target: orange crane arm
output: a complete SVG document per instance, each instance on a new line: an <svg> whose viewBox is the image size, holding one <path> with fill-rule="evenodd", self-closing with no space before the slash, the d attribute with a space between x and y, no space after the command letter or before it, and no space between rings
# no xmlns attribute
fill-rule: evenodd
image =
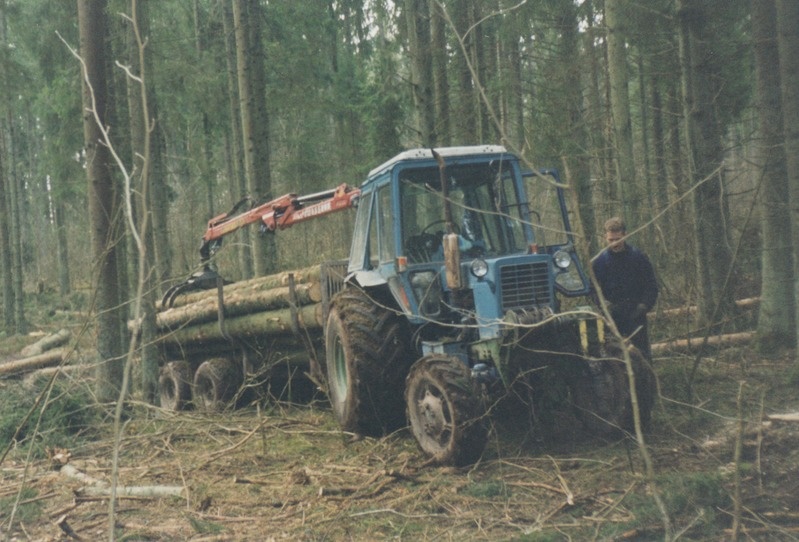
<svg viewBox="0 0 799 542"><path fill-rule="evenodd" d="M204 261L210 256L210 246L225 236L253 223L260 222L265 231L272 232L288 228L298 223L354 207L360 195L360 190L344 183L333 189L303 196L291 193L262 204L240 214L224 213L209 220L201 249L201 255Z"/></svg>
<svg viewBox="0 0 799 542"><path fill-rule="evenodd" d="M217 216L208 221L207 228L203 236L200 250L202 270L194 273L182 283L173 286L167 290L162 299L162 306L171 307L176 296L188 291L215 287L221 279L209 264L210 257L219 248L224 237L248 225L260 222L265 231L271 232L288 228L298 223L353 207L357 204L361 189L342 184L333 189L309 195L301 196L291 193L261 204L241 213L236 212L245 200L236 205L231 211Z"/></svg>

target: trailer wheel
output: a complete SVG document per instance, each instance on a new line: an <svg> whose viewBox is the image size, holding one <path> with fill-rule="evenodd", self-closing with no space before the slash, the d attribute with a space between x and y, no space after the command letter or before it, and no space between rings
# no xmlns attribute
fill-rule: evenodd
<svg viewBox="0 0 799 542"><path fill-rule="evenodd" d="M624 432L634 433L634 418L626 367L623 362L623 353L620 345L610 344L604 348L603 357L588 359L582 373L573 384L572 389L573 400L577 414L583 425L590 432L603 437L615 437ZM636 392L642 428L648 430L651 420L651 412L656 392L654 372L637 348L631 346L629 351L636 382Z"/></svg>
<svg viewBox="0 0 799 542"><path fill-rule="evenodd" d="M187 409L191 403L191 374L189 364L185 361L168 362L160 371L159 382L159 388L160 404L162 408L171 411L179 411Z"/></svg>
<svg viewBox="0 0 799 542"><path fill-rule="evenodd" d="M334 414L342 429L362 435L376 436L393 431L405 425L404 406L402 400L402 388L409 364L407 325L402 317L385 307L385 303L376 301L360 290L350 287L337 295L331 308L326 327L326 360L328 397Z"/></svg>
<svg viewBox="0 0 799 542"><path fill-rule="evenodd" d="M226 358L213 358L202 363L195 373L192 390L193 401L196 408L206 411L221 411L229 406L241 384L241 373L239 367L233 360Z"/></svg>
<svg viewBox="0 0 799 542"><path fill-rule="evenodd" d="M481 457L487 441L488 429L485 418L486 412L468 367L457 358L438 355L429 355L420 359L412 366L406 382L406 401L411 430L421 449L436 463L459 466L472 464Z"/></svg>

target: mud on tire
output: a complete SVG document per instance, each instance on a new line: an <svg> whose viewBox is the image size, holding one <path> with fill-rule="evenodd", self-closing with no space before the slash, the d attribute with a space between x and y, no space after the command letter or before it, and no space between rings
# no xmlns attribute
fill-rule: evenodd
<svg viewBox="0 0 799 542"><path fill-rule="evenodd" d="M176 361L168 363L161 368L159 379L159 388L160 404L163 409L174 411L180 411L189 408L191 401L191 371L189 365L186 361Z"/></svg>
<svg viewBox="0 0 799 542"><path fill-rule="evenodd" d="M453 357L438 355L430 355L422 358L413 365L407 378L405 395L411 430L421 449L437 464L461 466L474 463L481 457L487 441L488 429L485 418L486 413L477 388L472 380L469 368L461 361Z"/></svg>
<svg viewBox="0 0 799 542"><path fill-rule="evenodd" d="M357 288L348 288L337 295L333 302L326 326L326 366L328 378L328 395L335 416L343 430L363 435L376 436L395 430L405 425L405 411L402 399L404 381L410 362L408 329L404 318Z"/></svg>
<svg viewBox="0 0 799 542"><path fill-rule="evenodd" d="M195 407L200 410L211 411L220 411L230 406L241 384L242 379L240 369L236 362L227 358L214 358L201 363L195 374L192 388L193 402Z"/></svg>

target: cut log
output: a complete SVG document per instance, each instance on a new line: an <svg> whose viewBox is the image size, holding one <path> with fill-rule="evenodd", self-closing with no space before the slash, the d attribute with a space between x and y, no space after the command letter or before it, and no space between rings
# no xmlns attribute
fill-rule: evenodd
<svg viewBox="0 0 799 542"><path fill-rule="evenodd" d="M0 366L0 377L24 373L39 369L46 367L52 367L58 365L63 361L65 353L63 349L55 349L40 355L18 360L3 362Z"/></svg>
<svg viewBox="0 0 799 542"><path fill-rule="evenodd" d="M30 357L39 355L51 349L64 344L69 341L71 334L68 330L63 329L55 333L45 336L34 343L25 347L21 351L21 355L25 357Z"/></svg>
<svg viewBox="0 0 799 542"><path fill-rule="evenodd" d="M292 334L292 322L291 309L279 309L226 318L225 325L227 333L233 338L244 339L252 337L278 337ZM182 344L209 343L226 339L221 330L218 321L212 321L177 328L163 335L160 340L163 344ZM321 304L304 305L298 308L298 318L301 326L312 333L318 333L323 327Z"/></svg>
<svg viewBox="0 0 799 542"><path fill-rule="evenodd" d="M704 338L699 337L656 343L651 345L652 354L660 354L670 351L694 351L701 347L705 342ZM711 346L723 347L740 345L748 343L753 340L755 336L755 332L742 332L731 334L709 336L706 345Z"/></svg>
<svg viewBox="0 0 799 542"><path fill-rule="evenodd" d="M295 285L320 281L321 273L321 266L317 265L307 268L289 271L228 284L224 286L225 295L238 291L249 291L268 290L276 288L287 287L289 283L289 275L293 273ZM173 308L191 304L202 300L211 295L216 296L216 289L211 289L192 292L178 296L173 303ZM159 305L158 310L165 309Z"/></svg>
<svg viewBox="0 0 799 542"><path fill-rule="evenodd" d="M771 414L767 416L767 419L774 422L795 423L799 423L799 412L791 412L793 413L775 414Z"/></svg>
<svg viewBox="0 0 799 542"><path fill-rule="evenodd" d="M686 306L652 312L648 315L652 318L663 317L674 317L689 314L695 314L697 310L697 306L693 305L691 306ZM760 297L755 297L753 298L748 298L737 300L735 302L736 306L743 309L754 308L760 303Z"/></svg>
<svg viewBox="0 0 799 542"><path fill-rule="evenodd" d="M291 297L288 286L263 290L259 287L233 290L225 289L223 300L226 318L259 312L264 312L287 308L291 305ZM157 326L158 330L173 329L186 325L218 320L218 295L216 289L205 292L206 296L190 304L168 309L157 314ZM295 285L296 303L301 306L315 304L321 302L321 288L318 282Z"/></svg>

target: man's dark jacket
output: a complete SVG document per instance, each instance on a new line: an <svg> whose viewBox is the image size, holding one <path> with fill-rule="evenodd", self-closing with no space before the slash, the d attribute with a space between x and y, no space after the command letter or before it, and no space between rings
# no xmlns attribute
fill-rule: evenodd
<svg viewBox="0 0 799 542"><path fill-rule="evenodd" d="M652 265L645 254L627 243L624 251L616 253L606 249L593 261L594 274L605 298L611 305L611 314L620 332L624 335L630 335L637 327L646 325L646 313L653 308L658 296L658 288ZM638 305L644 305L646 310L639 310Z"/></svg>

